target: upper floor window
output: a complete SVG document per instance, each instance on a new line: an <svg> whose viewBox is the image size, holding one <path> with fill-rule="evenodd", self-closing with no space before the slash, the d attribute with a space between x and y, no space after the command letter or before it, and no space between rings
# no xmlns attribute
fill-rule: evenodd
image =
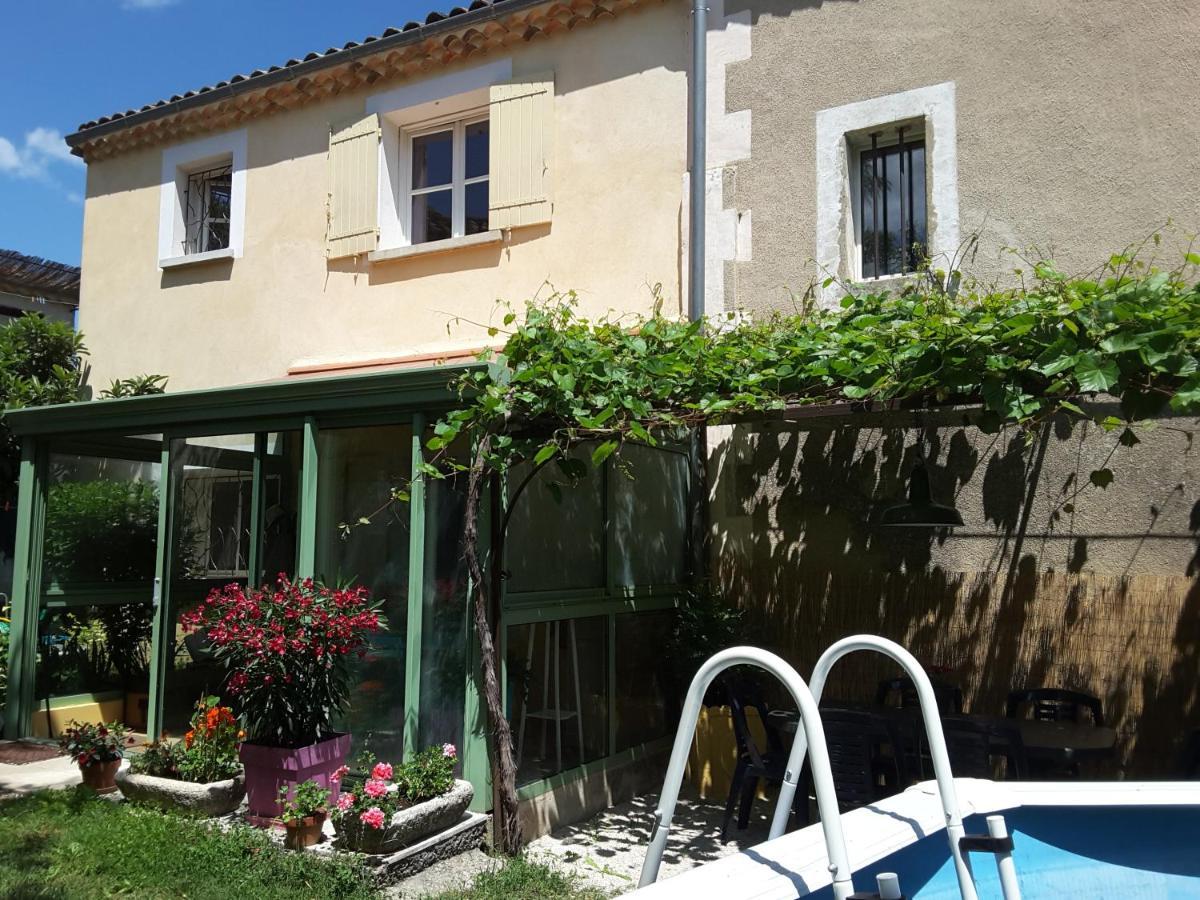
<svg viewBox="0 0 1200 900"><path fill-rule="evenodd" d="M901 126L894 129L874 131L868 136L870 143L859 152L858 204L857 219L859 224L860 276L865 279L904 274L915 270L926 256L926 197L925 146L923 138L911 135L914 129Z"/></svg>
<svg viewBox="0 0 1200 900"><path fill-rule="evenodd" d="M163 150L160 203L158 262L161 269L218 259L229 259L241 256L244 234L247 143L245 129L215 135Z"/></svg>
<svg viewBox="0 0 1200 900"><path fill-rule="evenodd" d="M201 253L228 248L230 243L230 227L232 188L232 162L224 165L204 169L188 174L184 205L185 233L183 252L187 254Z"/></svg>
<svg viewBox="0 0 1200 900"><path fill-rule="evenodd" d="M410 133L408 139L411 168L408 209L408 234L411 245L485 232L488 228L489 168L489 122L484 119L464 119L438 126L434 130Z"/></svg>

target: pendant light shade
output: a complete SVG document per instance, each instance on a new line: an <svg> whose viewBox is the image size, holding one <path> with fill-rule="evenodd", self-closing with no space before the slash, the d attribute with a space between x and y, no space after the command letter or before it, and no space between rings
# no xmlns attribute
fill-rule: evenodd
<svg viewBox="0 0 1200 900"><path fill-rule="evenodd" d="M878 525L890 527L914 527L939 528L961 526L965 523L956 508L934 502L931 496L929 477L924 459L919 459L913 469L910 478L907 502L890 506L882 512Z"/></svg>

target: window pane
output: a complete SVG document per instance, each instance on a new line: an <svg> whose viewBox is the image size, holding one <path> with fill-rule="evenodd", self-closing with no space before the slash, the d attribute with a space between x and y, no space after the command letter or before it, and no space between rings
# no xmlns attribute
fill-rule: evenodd
<svg viewBox="0 0 1200 900"><path fill-rule="evenodd" d="M466 147L466 154L465 177L469 179L489 174L489 148L488 121L483 121L470 124L465 127Z"/></svg>
<svg viewBox="0 0 1200 900"><path fill-rule="evenodd" d="M880 276L880 260L876 253L877 240L882 241L882 235L877 235L876 222L880 217L878 188L875 178L877 164L877 155L865 152L861 156L860 187L860 214L862 241L862 276L871 278Z"/></svg>
<svg viewBox="0 0 1200 900"><path fill-rule="evenodd" d="M424 583L422 626L422 656L418 735L421 748L450 742L461 749L463 741L465 686L468 675L468 649L475 641L467 617L468 576L463 551L463 528L465 519L466 479L465 475L442 480L430 479L426 485L425 510ZM464 441L455 456L461 462L470 461L466 445Z"/></svg>
<svg viewBox="0 0 1200 900"><path fill-rule="evenodd" d="M452 236L452 190L447 190L415 195L412 199L412 230L411 243L415 244L445 239Z"/></svg>
<svg viewBox="0 0 1200 900"><path fill-rule="evenodd" d="M351 583L367 587L373 599L381 602L388 629L372 636L366 657L356 663L349 709L335 726L353 735L352 757L367 748L386 761L400 761L403 749L407 607L410 527L408 503L389 503L391 489L411 479L411 429L405 425L321 430L319 440L317 576L329 585ZM374 512L370 523L342 532L339 523L353 523Z"/></svg>
<svg viewBox="0 0 1200 900"><path fill-rule="evenodd" d="M451 184L452 179L452 154L453 142L451 130L412 138L412 185L413 189Z"/></svg>
<svg viewBox="0 0 1200 900"><path fill-rule="evenodd" d="M925 150L923 142L911 146L910 154L910 162L906 163L906 167L911 173L909 184L909 204L907 208L913 210L907 227L908 232L906 244L910 252L909 268L914 268L927 253L926 187L925 170ZM914 245L920 247L916 252L912 249Z"/></svg>
<svg viewBox="0 0 1200 900"><path fill-rule="evenodd" d="M882 251L886 272L892 274L901 272L901 251L903 244L900 231L901 208L900 203L900 157L898 151L892 150L883 155L884 184L880 186L884 193L883 206L885 213L883 224L884 238Z"/></svg>
<svg viewBox="0 0 1200 900"><path fill-rule="evenodd" d="M509 523L504 564L509 576L507 584L509 593L590 588L600 588L605 585L604 554L604 473L593 468L588 460L591 447L578 449L572 455L585 463L587 473L573 485L553 463L543 468L516 499ZM527 463L513 468L508 478L510 497L530 471Z"/></svg>
<svg viewBox="0 0 1200 900"><path fill-rule="evenodd" d="M612 519L616 546L614 566L617 583L623 586L673 584L682 582L684 576L687 520L688 468L687 457L682 454L630 443L621 451L622 460L629 468L628 475L615 466L610 474L614 486Z"/></svg>
<svg viewBox="0 0 1200 900"><path fill-rule="evenodd" d="M254 576L256 584L273 581L281 573L295 574L297 531L302 453L302 434L299 430L268 434L266 452L263 461L265 479L262 521L262 541L259 572Z"/></svg>
<svg viewBox="0 0 1200 900"><path fill-rule="evenodd" d="M618 752L657 739L673 732L678 718L678 700L670 695L672 686L668 674L672 669L663 663L663 650L670 642L675 615L674 609L660 612L617 615L616 622L615 682L616 686L615 707Z"/></svg>
<svg viewBox="0 0 1200 900"><path fill-rule="evenodd" d="M606 617L599 616L580 619L513 626L508 629L507 669L508 709L516 747L517 783L525 784L606 756L608 743L608 630Z"/></svg>
<svg viewBox="0 0 1200 900"><path fill-rule="evenodd" d="M469 235L488 231L488 204L489 186L487 180L465 186L465 233Z"/></svg>

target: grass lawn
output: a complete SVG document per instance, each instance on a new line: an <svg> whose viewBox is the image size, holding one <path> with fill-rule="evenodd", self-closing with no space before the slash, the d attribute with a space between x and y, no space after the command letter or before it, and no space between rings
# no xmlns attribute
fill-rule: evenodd
<svg viewBox="0 0 1200 900"><path fill-rule="evenodd" d="M159 898L175 900L295 900L301 898L356 900L381 897L357 867L344 860L330 861L282 850L260 831L245 826L224 832L198 821L99 798L85 789L70 791L49 791L0 803L0 900L93 900L97 898ZM439 895L435 900L601 900L605 893L578 887L573 876L520 857L494 872L478 875L471 886Z"/></svg>

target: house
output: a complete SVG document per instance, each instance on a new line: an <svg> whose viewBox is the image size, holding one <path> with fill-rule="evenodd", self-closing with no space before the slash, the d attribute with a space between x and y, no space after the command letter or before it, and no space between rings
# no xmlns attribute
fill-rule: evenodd
<svg viewBox="0 0 1200 900"><path fill-rule="evenodd" d="M134 341L141 370L170 374L173 393L10 413L24 452L7 734L53 731L68 711L109 709L153 733L177 729L196 695L220 683L203 643L180 634L177 617L215 584L288 572L361 582L386 601L390 630L364 662L346 727L384 757L454 741L481 808L490 804L484 718L461 552L463 485L414 479L410 504L390 504L391 488L413 479L431 423L457 400L447 380L493 340L497 297L519 302L551 284L580 291L582 311L686 311L689 11L682 2L495 0L85 124L67 140L88 163L81 319L100 381L129 374L120 355ZM983 276L999 276L1008 263L1000 245L1055 242L1076 267L1197 209L1196 122L1178 114L1195 25L1109 5L1079 13L1031 0L963 14L950 2L763 3L709 7L704 311L785 309L821 267L841 281L899 286L912 277L914 243L945 263L977 228ZM993 706L1015 682L1069 683L1101 694L1121 727L1125 758L1165 756L1174 735L1165 726L1139 750L1129 742L1159 689L1166 707L1196 715L1196 462L1174 422L1128 467L1119 436L1076 427L1049 429L1031 452L1020 435L990 436L960 410L717 428L709 433L713 570L725 592L771 628L771 642L808 673L820 648L850 631L885 631L964 680L970 701ZM689 577L687 457L630 448L636 483L606 471L555 503L541 474L511 509L497 609L504 700L514 730L526 834L537 833L654 782L673 727L663 655L680 587ZM969 525L958 533L876 531L874 506L900 496L917 461L927 460L937 498L952 497ZM133 620L101 686L87 671L67 616ZM125 509L131 532L102 543L68 510L98 496ZM1116 452L1119 472L1107 489L1082 484ZM520 471L488 510L494 526L523 481ZM869 690L884 671L847 669L846 686Z"/></svg>
<svg viewBox="0 0 1200 900"><path fill-rule="evenodd" d="M1129 244L1146 240L1141 259L1175 267L1200 220L1200 118L1185 109L1200 19L1171 14L1160 3L1077 4L1024 0L994 4L745 0L712 7L710 22L707 307L757 313L794 309L795 298L817 278L818 301L835 304L846 283L895 289L910 279L917 244L943 269L962 268L986 282L1009 279L1044 252L1067 274L1091 272ZM822 649L845 635L865 631L894 638L965 691L967 709L1002 715L1007 692L1024 687L1067 687L1097 696L1118 735L1117 754L1091 772L1094 777L1161 777L1175 772L1187 732L1200 727L1196 646L1200 643L1200 464L1192 442L1199 423L1189 418L1159 419L1135 447L1089 422L1060 421L1028 443L1015 429L992 435L962 411L873 413L849 418L836 409L785 424L726 428L710 433L714 576L771 634L801 673L809 673ZM904 499L913 467L926 461L935 500L956 505L966 525L951 531L879 528L879 511ZM851 658L837 669L836 697L867 697L896 670ZM1094 409L1100 417L1124 414L1112 405Z"/></svg>
<svg viewBox="0 0 1200 900"><path fill-rule="evenodd" d="M78 305L80 285L80 268L7 250L0 250L0 323L6 323L28 312L36 312L51 320L73 323Z"/></svg>
<svg viewBox="0 0 1200 900"><path fill-rule="evenodd" d="M279 572L364 584L381 600L390 626L361 666L345 728L380 757L396 759L432 744L455 743L481 808L491 804L484 722L461 550L463 485L414 479L411 503L391 502L392 489L412 479L431 425L456 399L450 380L492 342L499 297L520 304L557 286L577 291L584 312L681 310L686 176L687 9L679 4L633 0L498 0L480 3L81 125L67 143L88 163L80 320L98 382L128 375L134 346L138 370L169 375L171 393L9 414L24 443L18 565L6 734L51 734L68 718L120 717L150 734L178 732L198 694L220 688L221 674L200 638L183 635L178 618L218 584L270 580ZM637 761L663 749L670 726L661 677L646 677L664 641L685 569L686 460L649 454L634 462L657 488L634 491L628 479L603 471L558 506L540 474L511 515L498 631L528 834L648 782ZM123 533L99 541L88 508L120 512ZM106 658L97 661L83 632L95 621L106 624ZM661 536L652 543L635 536L649 521Z"/></svg>

